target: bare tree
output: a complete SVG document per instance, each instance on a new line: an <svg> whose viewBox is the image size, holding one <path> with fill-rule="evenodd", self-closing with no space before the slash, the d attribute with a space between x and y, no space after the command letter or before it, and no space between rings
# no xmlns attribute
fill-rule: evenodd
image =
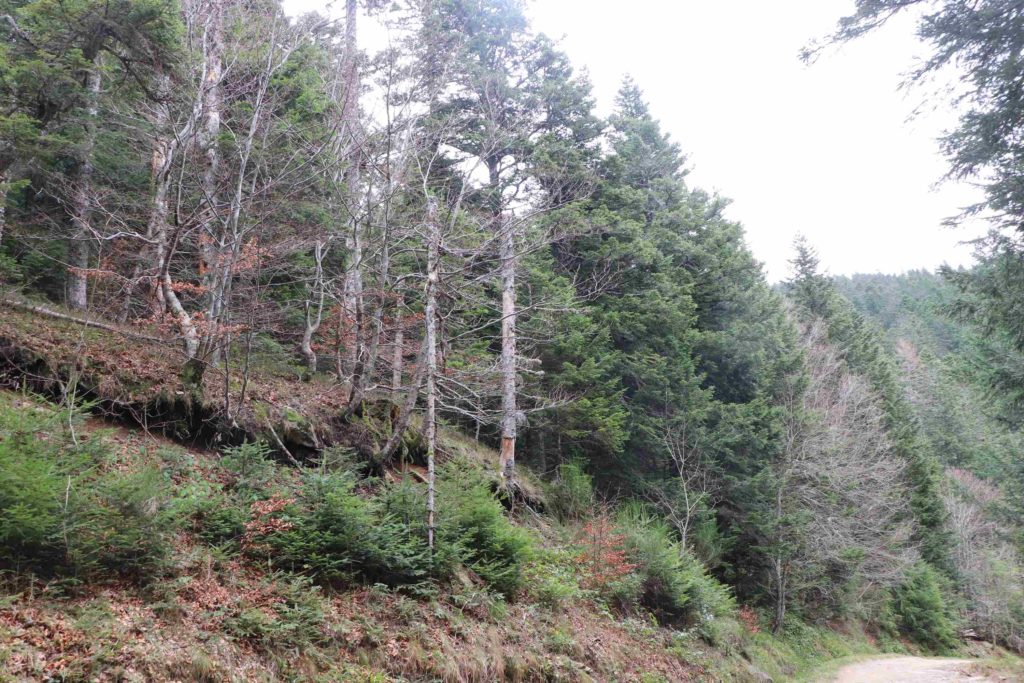
<svg viewBox="0 0 1024 683"><path fill-rule="evenodd" d="M73 232L69 246L68 304L73 308L83 310L88 307L88 275L92 238L92 219L94 202L93 177L93 156L96 138L102 75L102 65L101 54L97 54L92 60L86 74L86 103L83 122L84 137L71 190L70 209Z"/></svg>
<svg viewBox="0 0 1024 683"><path fill-rule="evenodd" d="M898 458L889 439L882 402L864 378L849 372L841 352L828 342L825 324L818 320L802 326L801 344L805 357L803 382L794 382L786 400L785 449L771 476L774 497L770 538L765 543L769 550L770 591L775 599L775 629L781 628L789 601L795 597L825 605L838 605L844 598L840 591L855 590L851 600L865 609L884 594L882 590L897 584L918 555L911 541L914 529L909 507L910 492L905 473L905 463Z"/></svg>
<svg viewBox="0 0 1024 683"><path fill-rule="evenodd" d="M968 625L977 633L993 642L1019 650L1024 643L1019 617L1024 607L1024 564L1012 542L1006 535L1005 527L995 515L1004 495L997 487L962 469L952 468L947 471L948 480L943 497L949 516L948 523L954 538L953 558L967 603L966 615Z"/></svg>

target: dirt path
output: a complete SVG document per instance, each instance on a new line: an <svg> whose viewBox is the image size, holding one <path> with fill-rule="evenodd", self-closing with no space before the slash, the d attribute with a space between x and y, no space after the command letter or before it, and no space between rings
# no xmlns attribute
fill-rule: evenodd
<svg viewBox="0 0 1024 683"><path fill-rule="evenodd" d="M980 675L968 673L968 666L974 662L972 660L927 658L905 656L872 660L850 665L840 669L834 679L834 683L996 683L993 679Z"/></svg>

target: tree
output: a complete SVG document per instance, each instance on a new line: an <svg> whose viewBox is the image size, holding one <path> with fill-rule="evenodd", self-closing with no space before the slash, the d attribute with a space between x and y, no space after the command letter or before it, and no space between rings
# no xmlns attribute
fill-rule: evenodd
<svg viewBox="0 0 1024 683"><path fill-rule="evenodd" d="M829 42L842 43L872 31L900 12L918 11L917 34L931 47L931 54L908 75L911 83L926 84L929 78L952 65L965 75L945 96L961 110L958 126L941 139L941 147L950 163L949 178L977 180L985 190L986 200L967 209L965 216L984 214L995 224L991 234L977 243L980 266L973 271L943 271L962 292L954 312L994 337L988 361L997 369L990 378L994 389L1019 395L1024 334L1019 308L1024 292L1018 266L1024 247L1024 185L1021 174L1024 140L1021 135L1021 122L1024 118L1024 64L1019 57L1024 41L1024 15L1017 0L985 0L978 2L906 0L857 0L855 13L841 19ZM806 51L811 56L820 48Z"/></svg>

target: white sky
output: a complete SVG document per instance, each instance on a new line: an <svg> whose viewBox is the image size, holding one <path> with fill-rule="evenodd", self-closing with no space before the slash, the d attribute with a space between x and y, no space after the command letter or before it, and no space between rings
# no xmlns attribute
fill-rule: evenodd
<svg viewBox="0 0 1024 683"><path fill-rule="evenodd" d="M927 49L913 37L913 17L901 17L880 31L838 50L830 49L812 66L799 61L798 50L812 39L826 35L852 6L852 0L532 0L529 11L536 29L557 39L576 67L589 71L601 113L607 114L624 73L630 73L645 92L655 116L689 156L690 183L733 199L726 215L743 223L751 250L764 262L771 280L787 277L793 235L803 232L819 250L824 267L831 273L890 272L970 263L970 247L958 244L981 231L944 229L939 223L981 197L977 188L946 183L936 187L947 166L934 139L956 121L948 110L931 110L908 121L910 114L923 102L925 91L899 91L902 75ZM318 0L284 0L291 11L321 10Z"/></svg>

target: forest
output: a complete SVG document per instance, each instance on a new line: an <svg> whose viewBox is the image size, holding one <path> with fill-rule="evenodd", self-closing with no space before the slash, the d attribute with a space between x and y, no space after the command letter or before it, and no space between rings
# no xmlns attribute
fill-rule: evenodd
<svg viewBox="0 0 1024 683"><path fill-rule="evenodd" d="M934 52L915 79L954 63L966 72L960 126L941 141L952 176L983 181L987 200L964 214L992 217L973 267L832 277L807 239L796 239L788 279L770 284L723 197L690 184L687 157L651 112L638 78L623 81L610 116L600 117L591 84L555 41L533 30L520 0L347 0L332 14L291 16L278 0L0 0L0 681L558 681L805 680L821 662L881 652L960 655L1023 674L1024 598L1024 204L1020 179L1024 12L1016 0L859 0L826 43L853 41L909 6L926 5L918 31Z"/></svg>

